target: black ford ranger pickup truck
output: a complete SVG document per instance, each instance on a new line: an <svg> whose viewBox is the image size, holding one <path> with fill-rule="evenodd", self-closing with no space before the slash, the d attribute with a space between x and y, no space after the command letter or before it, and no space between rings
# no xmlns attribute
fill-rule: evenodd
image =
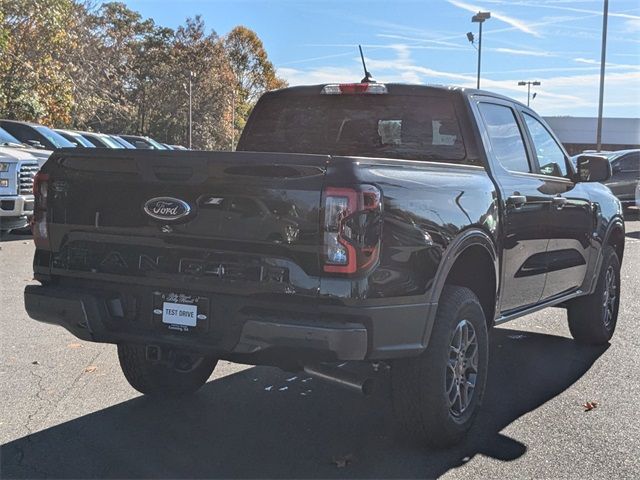
<svg viewBox="0 0 640 480"><path fill-rule="evenodd" d="M371 381L354 371L371 364L389 365L394 408L401 427L428 443L441 446L459 441L473 422L482 401L487 377L489 328L548 306L566 307L570 330L576 341L593 344L608 343L615 329L620 295L620 264L625 243L621 204L601 182L612 174L607 159L593 155L579 157L575 168L555 135L536 113L516 101L484 91L442 87L363 83L295 87L267 93L259 100L243 132L236 152L109 150L56 150L36 178L34 215L35 277L42 285L25 287L26 312L36 320L61 325L83 340L116 344L123 373L134 388L146 394L171 395L193 392L206 382L219 359L299 370L363 390L371 389Z"/></svg>

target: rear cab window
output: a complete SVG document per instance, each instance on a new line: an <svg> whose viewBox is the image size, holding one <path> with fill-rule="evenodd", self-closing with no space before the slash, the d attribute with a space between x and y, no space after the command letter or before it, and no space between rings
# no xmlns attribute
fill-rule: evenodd
<svg viewBox="0 0 640 480"><path fill-rule="evenodd" d="M238 150L352 156L446 162L482 165L479 159L469 159L453 95L360 94L328 95L310 94L264 96L256 107L238 145Z"/></svg>

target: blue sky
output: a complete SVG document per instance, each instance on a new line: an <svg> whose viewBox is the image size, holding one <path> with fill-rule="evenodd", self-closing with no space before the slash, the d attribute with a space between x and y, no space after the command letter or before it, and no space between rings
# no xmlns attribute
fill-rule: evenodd
<svg viewBox="0 0 640 480"><path fill-rule="evenodd" d="M492 11L492 18L484 24L482 58L482 87L526 102L526 87L517 87L518 80L537 80L542 82L531 105L542 115L597 116L600 48L603 0L365 0L179 0L124 0L129 7L165 26L175 27L187 17L201 14L209 27L222 36L236 25L245 25L258 33L280 75L292 85L317 83L358 81L363 75L356 44L362 44L369 69L378 81L447 84L475 87L477 53L465 37L470 30L477 36L477 24L471 24L470 18L477 10ZM640 117L640 0L610 0L604 115L608 117Z"/></svg>

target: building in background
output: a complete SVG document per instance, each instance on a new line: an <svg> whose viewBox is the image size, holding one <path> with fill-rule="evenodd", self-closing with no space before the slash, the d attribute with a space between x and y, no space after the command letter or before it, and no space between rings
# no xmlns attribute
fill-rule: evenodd
<svg viewBox="0 0 640 480"><path fill-rule="evenodd" d="M587 150L596 150L597 117L543 117L554 131L570 155L574 155ZM604 118L602 133L602 150L614 151L618 150L640 148L640 118Z"/></svg>

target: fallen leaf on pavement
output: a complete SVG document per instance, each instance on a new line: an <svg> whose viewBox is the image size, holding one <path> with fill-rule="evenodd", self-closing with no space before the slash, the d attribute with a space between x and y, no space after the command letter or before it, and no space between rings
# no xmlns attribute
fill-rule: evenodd
<svg viewBox="0 0 640 480"><path fill-rule="evenodd" d="M67 347L72 349L81 348L82 346L81 344L77 343L72 343L68 345L67 346Z"/></svg>
<svg viewBox="0 0 640 480"><path fill-rule="evenodd" d="M37 361L32 361L32 364L35 365L39 365L39 362Z"/></svg>
<svg viewBox="0 0 640 480"><path fill-rule="evenodd" d="M589 401L582 405L584 409L585 412L590 411L598 407L598 403L596 402Z"/></svg>
<svg viewBox="0 0 640 480"><path fill-rule="evenodd" d="M335 464L337 468L344 468L350 464L354 459L354 455L352 454L348 454L343 456L335 457L332 459L332 463Z"/></svg>
<svg viewBox="0 0 640 480"><path fill-rule="evenodd" d="M97 371L97 366L93 365L91 365L85 368L85 372L90 373L95 371L96 369Z"/></svg>

